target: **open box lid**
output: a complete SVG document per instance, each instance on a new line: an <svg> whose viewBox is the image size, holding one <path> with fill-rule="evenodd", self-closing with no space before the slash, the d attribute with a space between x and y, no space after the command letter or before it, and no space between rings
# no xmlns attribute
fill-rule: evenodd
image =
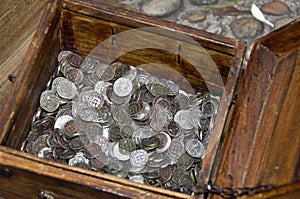
<svg viewBox="0 0 300 199"><path fill-rule="evenodd" d="M216 173L212 177L213 183L221 186L232 187L249 187L268 184L279 185L289 184L300 180L300 106L299 102L300 94L300 58L299 54L300 46L300 20L299 18L282 27L255 41L251 54L238 94L232 118L227 131L220 157L219 165L216 169Z"/></svg>

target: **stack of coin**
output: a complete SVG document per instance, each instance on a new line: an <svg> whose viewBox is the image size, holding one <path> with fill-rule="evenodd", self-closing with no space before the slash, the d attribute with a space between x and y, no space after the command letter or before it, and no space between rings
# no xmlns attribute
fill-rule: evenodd
<svg viewBox="0 0 300 199"><path fill-rule="evenodd" d="M62 51L58 56L58 72L54 76L49 87L40 94L40 106L34 115L31 129L25 141L25 151L39 157L83 168L110 174L137 182L190 194L197 182L197 178L213 126L213 122L218 110L218 100L208 94L200 94L194 95L188 94L179 88L174 82L156 77L139 68L117 62L107 65L95 59L88 58L84 59L79 55L70 51Z"/></svg>

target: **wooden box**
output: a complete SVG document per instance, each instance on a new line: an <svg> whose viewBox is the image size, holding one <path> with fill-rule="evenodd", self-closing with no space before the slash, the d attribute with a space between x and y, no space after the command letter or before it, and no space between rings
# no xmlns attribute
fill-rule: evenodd
<svg viewBox="0 0 300 199"><path fill-rule="evenodd" d="M233 129L234 123L230 118L233 111L235 120L238 114L237 110L243 107L239 104L234 110L238 83L243 71L241 67L245 48L245 44L239 41L212 34L164 21L127 10L121 7L113 6L106 3L92 0L85 1L81 0L65 0L59 1L51 0L48 5L25 57L13 88L8 98L0 119L0 193L0 197L11 198L38 198L89 198L178 198L203 197L199 195L189 195L136 183L109 175L73 167L39 158L20 151L22 144L28 133L34 113L38 106L39 96L54 72L59 51L66 49L71 50L86 57L100 42L110 39L112 46L118 39L118 33L137 28L150 27L160 28L159 34L161 39L173 39L174 43L167 43L178 48L176 53L171 53L166 50L159 49L151 46L143 50L133 50L119 57L118 60L138 67L143 64L154 63L166 65L185 77L195 91L208 92L208 90L220 98L219 110L215 121L215 125L209 146L210 153L205 157L200 175L198 177L198 182L200 186L207 183L212 179L218 179L215 174L223 169L217 166L225 163L226 152L217 152L222 148L229 147L230 138L235 134ZM204 77L195 73L192 64L182 55L185 51L196 57L205 57L209 55L213 60L204 60L200 67L205 68ZM189 43L186 36L198 42L206 51L201 53L192 53L196 45L192 43L191 48L186 49L184 43ZM239 92L239 96L244 95L244 89L249 83L245 79ZM154 65L151 69L159 75L161 71ZM164 43L163 40L154 40L155 44ZM144 38L137 38L137 42L142 42ZM225 145L220 144L225 136ZM164 69L163 73L169 73L168 69ZM247 76L255 75L248 71ZM216 67L219 73L214 73ZM216 79L221 81L216 85ZM183 34L170 34L170 32ZM259 105L264 103L260 100ZM146 32L145 34L154 34Z"/></svg>

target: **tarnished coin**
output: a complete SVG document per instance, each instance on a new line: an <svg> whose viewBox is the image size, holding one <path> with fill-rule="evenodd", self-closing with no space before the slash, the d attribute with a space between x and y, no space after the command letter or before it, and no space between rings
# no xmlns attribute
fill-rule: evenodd
<svg viewBox="0 0 300 199"><path fill-rule="evenodd" d="M97 145L99 144L93 143L88 143L90 144L86 145L83 151L84 156L90 159L93 158L94 158L99 155L102 151L101 146Z"/></svg>
<svg viewBox="0 0 300 199"><path fill-rule="evenodd" d="M133 87L132 83L129 79L125 78L120 78L116 80L113 85L113 92L117 95L121 97L124 97L129 95L132 91Z"/></svg>
<svg viewBox="0 0 300 199"><path fill-rule="evenodd" d="M174 168L172 173L172 177L171 180L177 184L178 186L179 184L179 179L184 175L188 174L188 172L180 168Z"/></svg>
<svg viewBox="0 0 300 199"><path fill-rule="evenodd" d="M101 160L97 158L92 158L94 159L90 159L89 164L91 168L96 170L99 171L106 165L101 161Z"/></svg>
<svg viewBox="0 0 300 199"><path fill-rule="evenodd" d="M204 116L205 117L211 117L217 113L217 106L218 106L216 101L214 100L210 100L205 102L202 104L202 113Z"/></svg>
<svg viewBox="0 0 300 199"><path fill-rule="evenodd" d="M194 186L193 183L193 178L188 173L186 174L185 174L180 177L178 181L178 185L182 187L189 188L193 187Z"/></svg>
<svg viewBox="0 0 300 199"><path fill-rule="evenodd" d="M77 93L77 88L75 84L73 82L69 81L65 81L61 82L61 83L57 85L57 92L59 96L65 99L74 99L76 97Z"/></svg>
<svg viewBox="0 0 300 199"><path fill-rule="evenodd" d="M83 143L81 138L78 136L79 137L75 137L70 140L68 144L71 150L72 149L73 151L77 151L84 148L86 143Z"/></svg>
<svg viewBox="0 0 300 199"><path fill-rule="evenodd" d="M157 83L152 83L150 87L150 90L149 90L153 96L157 96L164 95L165 93L165 86L161 84Z"/></svg>
<svg viewBox="0 0 300 199"><path fill-rule="evenodd" d="M143 148L148 151L154 149L158 147L160 141L158 137L154 136L152 136L148 138L143 138L142 141Z"/></svg>
<svg viewBox="0 0 300 199"><path fill-rule="evenodd" d="M54 129L63 129L66 123L72 120L74 120L72 116L67 115L63 115L59 117L58 117L55 122L54 127Z"/></svg>
<svg viewBox="0 0 300 199"><path fill-rule="evenodd" d="M54 129L54 117L50 116L45 116L47 117L42 118L44 119L38 120L32 124L32 130L35 131L36 131L41 134L47 134L53 131Z"/></svg>
<svg viewBox="0 0 300 199"><path fill-rule="evenodd" d="M146 151L142 149L137 149L139 150L136 150L132 152L131 151L130 158L130 162L132 167L136 167L139 168L145 166L148 161L148 156Z"/></svg>
<svg viewBox="0 0 300 199"><path fill-rule="evenodd" d="M192 140L188 140L185 145L185 149L187 153L191 156L195 158L201 158L204 154L205 150L203 144L197 139L190 139Z"/></svg>
<svg viewBox="0 0 300 199"><path fill-rule="evenodd" d="M79 132L78 131L74 120L71 120L67 122L66 123L64 126L64 131L67 136L67 137L71 138L75 136L78 136L79 134Z"/></svg>
<svg viewBox="0 0 300 199"><path fill-rule="evenodd" d="M122 126L120 130L121 136L123 138L127 138L131 137L134 131L134 128L132 126L128 125L123 125L125 126Z"/></svg>
<svg viewBox="0 0 300 199"><path fill-rule="evenodd" d="M83 58L79 55L75 53L71 53L67 55L66 58L66 59L71 66L78 68L80 67L83 61Z"/></svg>
<svg viewBox="0 0 300 199"><path fill-rule="evenodd" d="M168 134L164 132L161 132L155 135L159 140L159 144L156 150L156 152L161 153L165 152L170 147L171 143L171 138Z"/></svg>
<svg viewBox="0 0 300 199"><path fill-rule="evenodd" d="M135 150L136 150L136 146L134 142L130 139L126 138L125 139L121 139L119 142L119 147L120 153L125 154L129 154Z"/></svg>
<svg viewBox="0 0 300 199"><path fill-rule="evenodd" d="M67 149L63 151L59 154L59 158L61 159L65 159L63 160L68 159L69 159L75 156L76 154L76 152L71 150L67 150Z"/></svg>
<svg viewBox="0 0 300 199"><path fill-rule="evenodd" d="M167 129L167 133L172 137L178 137L181 133L179 127L175 121L174 123L173 119L169 124Z"/></svg>
<svg viewBox="0 0 300 199"><path fill-rule="evenodd" d="M141 86L138 90L140 99L141 100L148 103L152 102L155 97L153 96L151 92L147 89L145 85Z"/></svg>
<svg viewBox="0 0 300 199"><path fill-rule="evenodd" d="M192 165L194 163L194 159L186 153L185 153L179 157L177 161L177 167L182 169L184 170L188 170Z"/></svg>
<svg viewBox="0 0 300 199"><path fill-rule="evenodd" d="M67 50L63 50L61 51L60 51L57 58L58 60L58 62L60 62L68 56L68 55L74 53L71 51Z"/></svg>
<svg viewBox="0 0 300 199"><path fill-rule="evenodd" d="M179 139L175 138L171 141L170 147L168 149L168 153L170 156L171 157L177 159L181 156L184 152L185 151L183 141L182 143Z"/></svg>
<svg viewBox="0 0 300 199"><path fill-rule="evenodd" d="M46 135L43 135L39 136L35 142L33 142L32 147L33 154L37 156L38 154L42 149L47 147L47 139L48 135L44 134Z"/></svg>
<svg viewBox="0 0 300 199"><path fill-rule="evenodd" d="M139 114L143 111L143 103L140 101L136 102L134 102L129 104L128 108L128 112L130 116L135 116Z"/></svg>
<svg viewBox="0 0 300 199"><path fill-rule="evenodd" d="M82 82L84 77L82 71L79 69L74 68L70 68L66 71L65 75L67 79L76 84L78 84Z"/></svg>
<svg viewBox="0 0 300 199"><path fill-rule="evenodd" d="M120 127L116 125L112 125L109 129L109 140L117 142L121 139L122 139L122 137L120 131Z"/></svg>
<svg viewBox="0 0 300 199"><path fill-rule="evenodd" d="M172 177L173 166L169 165L169 166L162 168L159 169L159 173L160 177L162 183L165 183L171 179Z"/></svg>

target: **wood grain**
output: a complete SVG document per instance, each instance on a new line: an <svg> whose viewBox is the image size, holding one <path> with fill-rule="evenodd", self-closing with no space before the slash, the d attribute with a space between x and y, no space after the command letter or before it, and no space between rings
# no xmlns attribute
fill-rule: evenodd
<svg viewBox="0 0 300 199"><path fill-rule="evenodd" d="M286 26L273 32L257 41L254 46L247 68L243 82L239 91L236 105L222 151L222 155L220 161L216 174L213 178L213 182L221 186L238 187L263 185L268 184L281 185L285 185L299 180L300 134L300 121L298 115L300 111L299 99L300 95L299 85L300 79L300 59L299 55L300 43L299 39L300 31L292 31L300 28L300 19L299 19ZM277 46L286 46L283 48L273 47L273 43Z"/></svg>
<svg viewBox="0 0 300 199"><path fill-rule="evenodd" d="M2 0L0 8L0 75L0 110L4 107L5 102L9 92L12 87L12 83L8 81L7 77L10 74L16 75L23 59L26 51L32 38L34 32L40 20L42 14L47 2L46 0L36 0L18 1L18 2L7 0Z"/></svg>

